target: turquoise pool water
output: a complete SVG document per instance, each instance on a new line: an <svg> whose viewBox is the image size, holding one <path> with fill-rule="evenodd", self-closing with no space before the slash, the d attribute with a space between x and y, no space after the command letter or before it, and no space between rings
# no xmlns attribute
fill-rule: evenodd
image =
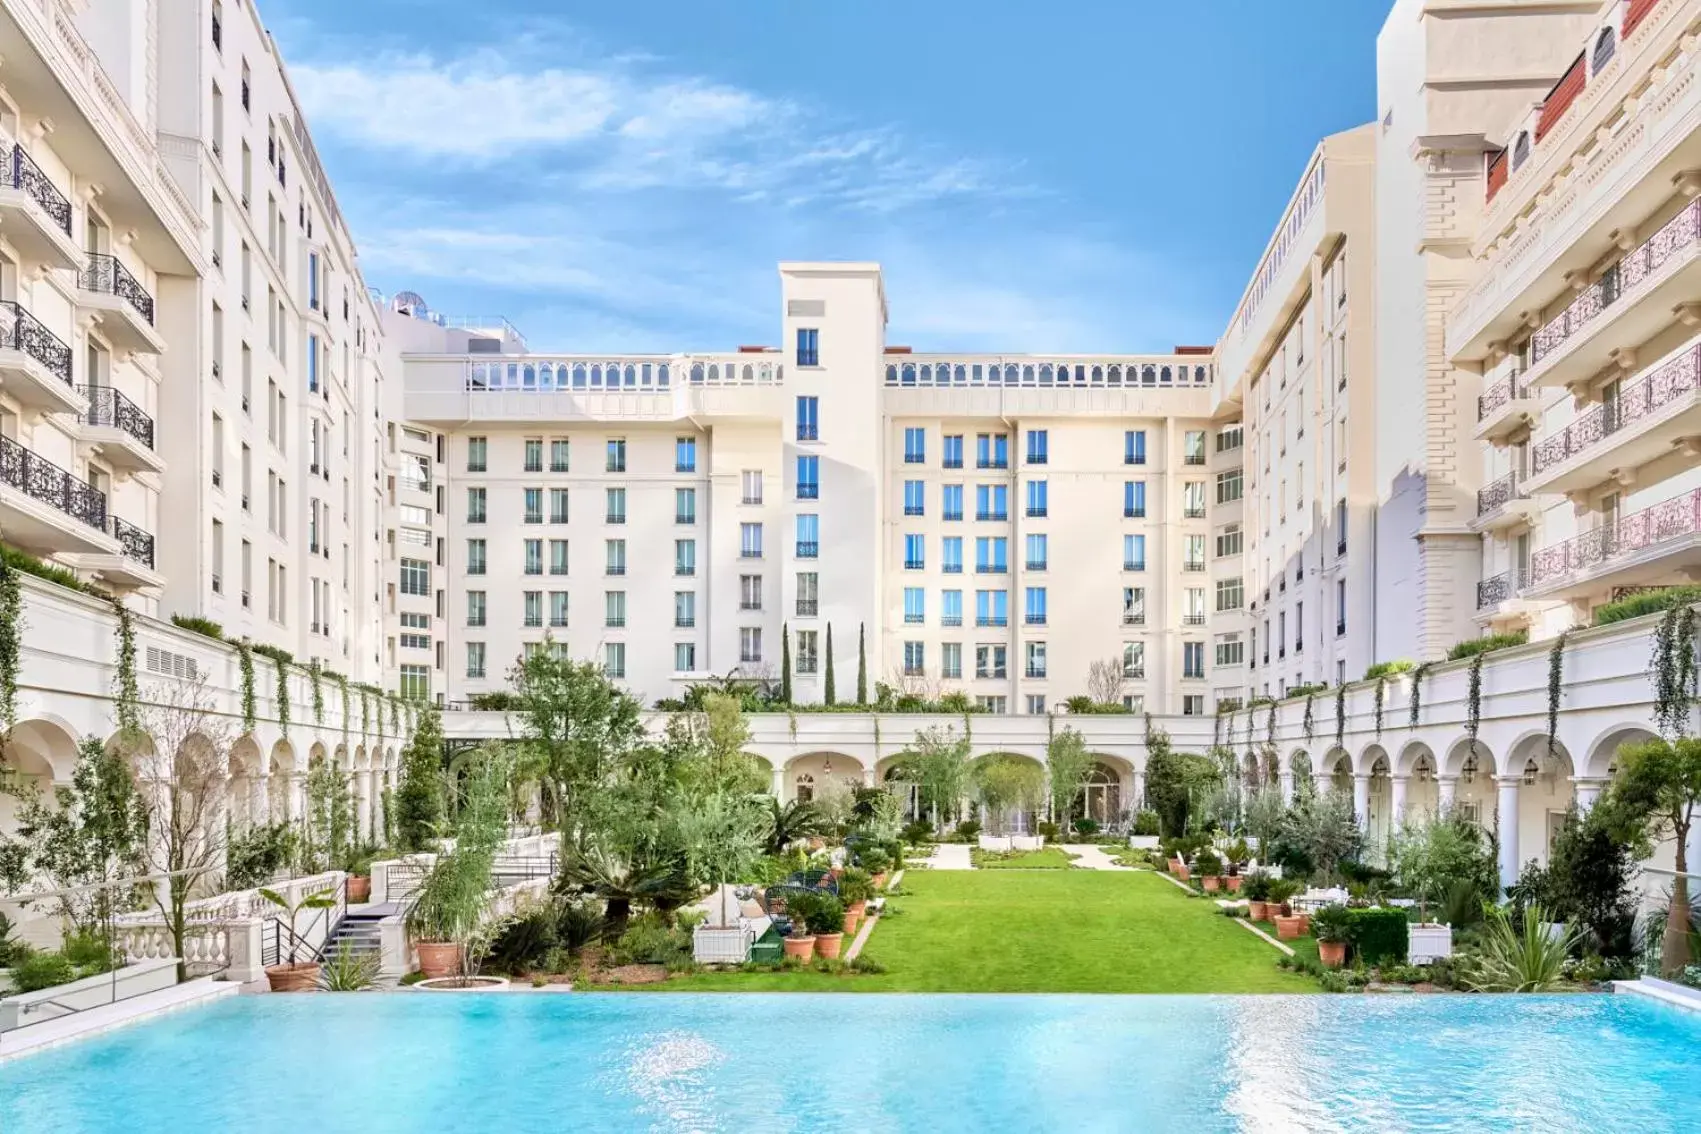
<svg viewBox="0 0 1701 1134"><path fill-rule="evenodd" d="M1701 1102L1701 1015L1627 996L1475 997L1454 996L1148 997L847 995L505 994L470 996L411 994L235 998L61 1049L0 1064L0 1130L7 1134L91 1131L239 1131L249 1134L358 1131L956 1131L1500 1130L1694 1131Z"/></svg>

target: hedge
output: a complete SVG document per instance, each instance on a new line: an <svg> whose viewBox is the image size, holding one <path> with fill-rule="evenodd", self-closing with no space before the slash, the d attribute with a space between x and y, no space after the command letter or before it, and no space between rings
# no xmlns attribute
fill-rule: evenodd
<svg viewBox="0 0 1701 1134"><path fill-rule="evenodd" d="M1403 909L1384 907L1350 909L1348 938L1359 958L1367 965L1387 963L1405 963L1408 955L1408 940L1407 915Z"/></svg>
<svg viewBox="0 0 1701 1134"><path fill-rule="evenodd" d="M1526 631L1509 633L1493 634L1465 640L1457 643L1448 651L1447 660L1454 661L1497 650L1526 644L1529 638Z"/></svg>
<svg viewBox="0 0 1701 1134"><path fill-rule="evenodd" d="M1701 602L1701 586L1690 585L1673 587L1634 595L1597 607L1593 613L1593 624L1597 626L1663 611L1681 604Z"/></svg>

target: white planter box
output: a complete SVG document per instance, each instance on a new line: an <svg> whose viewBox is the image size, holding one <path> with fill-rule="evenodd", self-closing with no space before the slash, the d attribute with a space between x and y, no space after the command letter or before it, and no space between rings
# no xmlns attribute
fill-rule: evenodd
<svg viewBox="0 0 1701 1134"><path fill-rule="evenodd" d="M748 960L756 936L750 926L712 927L699 924L693 931L693 960L700 964L742 964Z"/></svg>
<svg viewBox="0 0 1701 1134"><path fill-rule="evenodd" d="M1045 840L1043 835L1016 835L1009 838L1011 849L1015 851L1036 851L1042 849Z"/></svg>
<svg viewBox="0 0 1701 1134"><path fill-rule="evenodd" d="M11 988L10 969L0 969L0 993L4 993Z"/></svg>
<svg viewBox="0 0 1701 1134"><path fill-rule="evenodd" d="M1010 836L995 836L981 833L978 838L978 845L983 851L1002 852L1009 852L1012 848L1012 841Z"/></svg>
<svg viewBox="0 0 1701 1134"><path fill-rule="evenodd" d="M1130 835L1128 839L1129 848L1143 850L1160 850L1161 836L1150 836Z"/></svg>
<svg viewBox="0 0 1701 1134"><path fill-rule="evenodd" d="M1428 964L1436 960L1451 958L1452 952L1451 925L1415 924L1408 925L1408 961L1412 964Z"/></svg>
<svg viewBox="0 0 1701 1134"><path fill-rule="evenodd" d="M103 974L29 993L12 995L0 1002L0 1032L62 1017L85 1009L98 1007L131 997L172 987L177 983L177 958L164 958L125 966L115 973Z"/></svg>

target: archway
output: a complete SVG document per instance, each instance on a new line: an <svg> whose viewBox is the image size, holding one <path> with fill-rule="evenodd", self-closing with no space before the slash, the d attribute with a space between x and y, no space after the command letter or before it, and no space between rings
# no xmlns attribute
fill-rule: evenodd
<svg viewBox="0 0 1701 1134"><path fill-rule="evenodd" d="M1313 767L1310 755L1305 749L1297 749L1289 756L1289 768L1291 776L1290 801L1294 798L1301 798L1314 794L1316 787Z"/></svg>
<svg viewBox="0 0 1701 1134"><path fill-rule="evenodd" d="M1121 776L1107 764L1099 761L1090 768L1075 801L1074 814L1097 823L1101 829L1112 828L1121 822L1123 817Z"/></svg>
<svg viewBox="0 0 1701 1134"><path fill-rule="evenodd" d="M905 778L903 766L894 761L886 766L881 778L886 790L898 798L903 816L906 822L914 822L923 818L920 784Z"/></svg>
<svg viewBox="0 0 1701 1134"><path fill-rule="evenodd" d="M1626 745L1660 739L1656 733L1643 725L1627 724L1612 727L1592 742L1586 750L1586 759L1578 776L1604 782L1610 780L1617 770L1617 760L1620 749Z"/></svg>
<svg viewBox="0 0 1701 1134"><path fill-rule="evenodd" d="M1367 799L1367 814L1362 817L1367 848L1373 861L1385 862L1388 843L1396 828L1396 821L1393 814L1392 767L1386 752L1375 746L1367 755L1371 758Z"/></svg>
<svg viewBox="0 0 1701 1134"><path fill-rule="evenodd" d="M245 733L232 742L229 761L229 795L231 803L231 821L234 826L264 825L270 821L270 786L267 763L252 735Z"/></svg>
<svg viewBox="0 0 1701 1134"><path fill-rule="evenodd" d="M1444 813L1450 806L1458 815L1490 832L1497 830L1496 817L1497 804L1495 778L1497 767L1494 757L1483 743L1461 740L1452 746L1445 761L1439 799L1439 807Z"/></svg>
<svg viewBox="0 0 1701 1134"><path fill-rule="evenodd" d="M797 756L787 762L784 779L791 799L806 799L828 810L848 803L851 792L864 784L864 767L858 759L842 753L829 751L818 751Z"/></svg>
<svg viewBox="0 0 1701 1134"><path fill-rule="evenodd" d="M1550 746L1545 735L1528 735L1514 744L1507 761L1507 772L1519 776L1515 828L1518 868L1532 860L1544 866L1550 861L1553 845L1563 828L1575 799L1574 769L1570 755L1563 744L1557 740Z"/></svg>
<svg viewBox="0 0 1701 1134"><path fill-rule="evenodd" d="M1325 764L1330 790L1344 794L1350 799L1353 793L1353 766L1351 756L1341 748L1334 748L1325 759Z"/></svg>
<svg viewBox="0 0 1701 1134"><path fill-rule="evenodd" d="M1403 805L1395 808L1395 825L1421 825L1432 821L1440 814L1440 806L1436 759L1428 745L1420 741L1412 741L1401 753L1396 774L1405 778Z"/></svg>
<svg viewBox="0 0 1701 1134"><path fill-rule="evenodd" d="M988 834L1034 834L1045 797L1045 770L1041 763L1029 756L1012 752L996 752L983 755L975 760L971 772L971 788L980 806L980 822Z"/></svg>

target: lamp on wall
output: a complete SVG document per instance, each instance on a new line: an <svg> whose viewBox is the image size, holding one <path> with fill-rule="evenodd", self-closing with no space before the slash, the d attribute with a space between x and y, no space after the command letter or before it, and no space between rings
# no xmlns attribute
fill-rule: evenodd
<svg viewBox="0 0 1701 1134"><path fill-rule="evenodd" d="M1414 768L1414 778L1419 783L1429 783L1433 778L1433 770L1427 757L1420 757L1417 761Z"/></svg>
<svg viewBox="0 0 1701 1134"><path fill-rule="evenodd" d="M1463 763L1461 771L1461 780L1468 785L1474 783L1478 767L1477 759L1473 753L1467 757Z"/></svg>
<svg viewBox="0 0 1701 1134"><path fill-rule="evenodd" d="M1526 787L1535 785L1539 769L1534 757L1527 759L1523 772L1523 783Z"/></svg>

